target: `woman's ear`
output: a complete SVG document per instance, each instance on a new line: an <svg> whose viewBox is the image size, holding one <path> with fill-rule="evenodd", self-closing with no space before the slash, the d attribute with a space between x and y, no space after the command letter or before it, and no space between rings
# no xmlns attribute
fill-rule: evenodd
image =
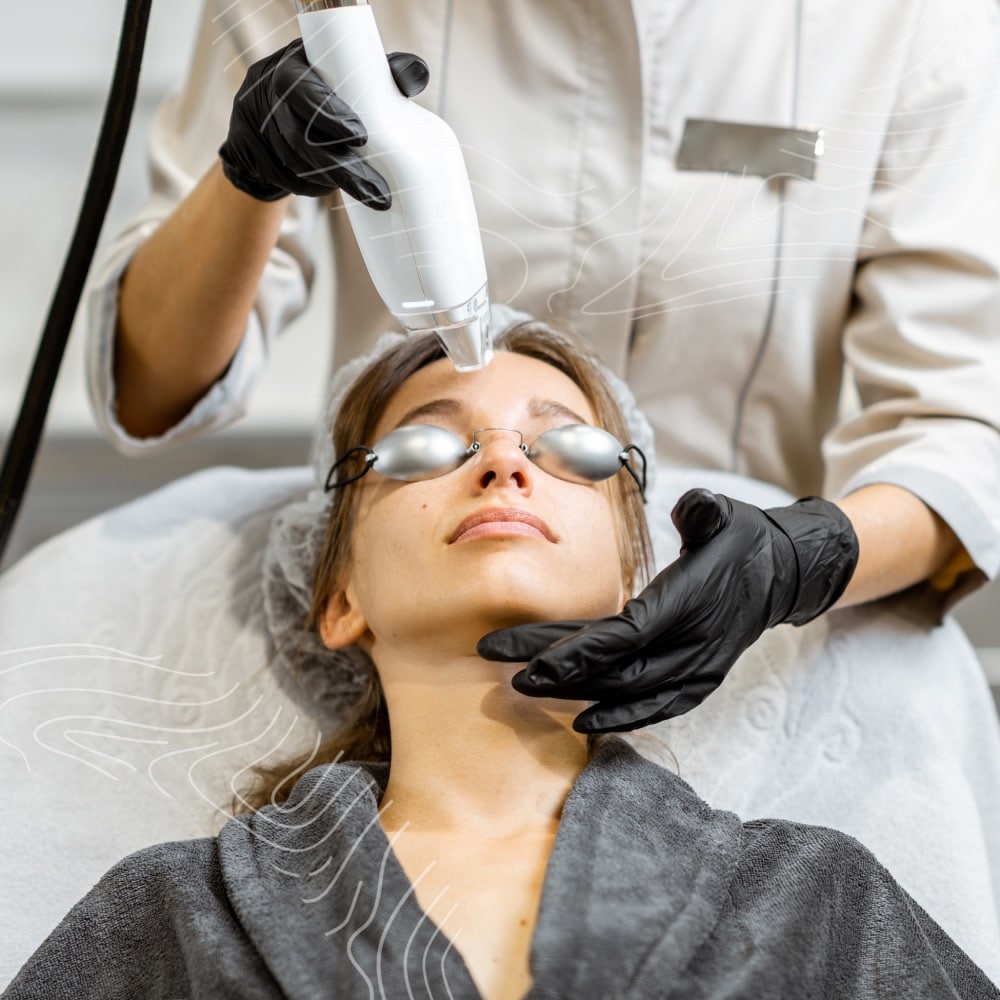
<svg viewBox="0 0 1000 1000"><path fill-rule="evenodd" d="M329 597L319 622L319 632L325 646L330 649L341 649L356 643L368 632L367 622L359 607L344 590L338 589Z"/></svg>

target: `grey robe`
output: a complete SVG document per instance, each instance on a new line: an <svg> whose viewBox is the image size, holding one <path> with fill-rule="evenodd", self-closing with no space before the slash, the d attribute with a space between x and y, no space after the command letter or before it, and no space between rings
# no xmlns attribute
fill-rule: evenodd
<svg viewBox="0 0 1000 1000"><path fill-rule="evenodd" d="M531 952L532 998L896 998L999 997L994 986L858 842L834 831L782 821L741 822L734 814L711 809L680 778L643 759L620 739L606 741L570 791L549 863ZM332 765L314 768L299 780L286 806L232 819L216 839L169 843L138 852L116 865L61 923L5 991L5 998L206 998L318 1000L326 997L470 999L480 996L458 951L422 910L378 820L378 803L388 772L385 766Z"/></svg>

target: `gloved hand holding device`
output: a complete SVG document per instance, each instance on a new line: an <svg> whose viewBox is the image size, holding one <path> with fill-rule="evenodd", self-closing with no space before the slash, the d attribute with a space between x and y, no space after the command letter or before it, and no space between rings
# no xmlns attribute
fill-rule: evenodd
<svg viewBox="0 0 1000 1000"><path fill-rule="evenodd" d="M769 511L699 488L683 494L671 514L682 540L681 554L617 615L601 620L529 624L490 633L478 642L478 653L486 659L528 663L513 679L513 686L525 695L596 701L574 720L576 731L596 733L631 730L683 714L701 703L723 680L739 656L768 628L780 623L805 624L832 606L843 592L858 562L858 540L847 516L831 502L812 497Z"/></svg>
<svg viewBox="0 0 1000 1000"><path fill-rule="evenodd" d="M364 162L357 150L367 142L367 131L359 116L324 83L306 59L302 39L297 39L251 66L234 100L227 139L219 151L225 175L235 187L261 201L274 201L291 194L319 197L339 188L378 211L390 208L390 190L383 176ZM427 65L418 55L398 51L387 56L393 78L402 95L413 98L425 88L429 77Z"/></svg>

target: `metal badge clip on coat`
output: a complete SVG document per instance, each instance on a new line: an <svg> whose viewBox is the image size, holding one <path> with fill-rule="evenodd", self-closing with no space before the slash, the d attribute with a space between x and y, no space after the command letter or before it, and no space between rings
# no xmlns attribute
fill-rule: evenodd
<svg viewBox="0 0 1000 1000"><path fill-rule="evenodd" d="M686 122L676 164L678 170L722 172L763 176L789 175L806 180L814 180L817 163L824 151L824 130L689 118Z"/></svg>

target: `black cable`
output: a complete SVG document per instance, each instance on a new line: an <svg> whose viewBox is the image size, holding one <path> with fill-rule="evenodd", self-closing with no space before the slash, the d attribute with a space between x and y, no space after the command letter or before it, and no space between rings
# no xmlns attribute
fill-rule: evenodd
<svg viewBox="0 0 1000 1000"><path fill-rule="evenodd" d="M116 180L135 101L152 0L127 0L123 21L116 64L88 181L74 234L50 308L16 423L8 441L0 474L0 562L5 550L30 478L58 373Z"/></svg>

